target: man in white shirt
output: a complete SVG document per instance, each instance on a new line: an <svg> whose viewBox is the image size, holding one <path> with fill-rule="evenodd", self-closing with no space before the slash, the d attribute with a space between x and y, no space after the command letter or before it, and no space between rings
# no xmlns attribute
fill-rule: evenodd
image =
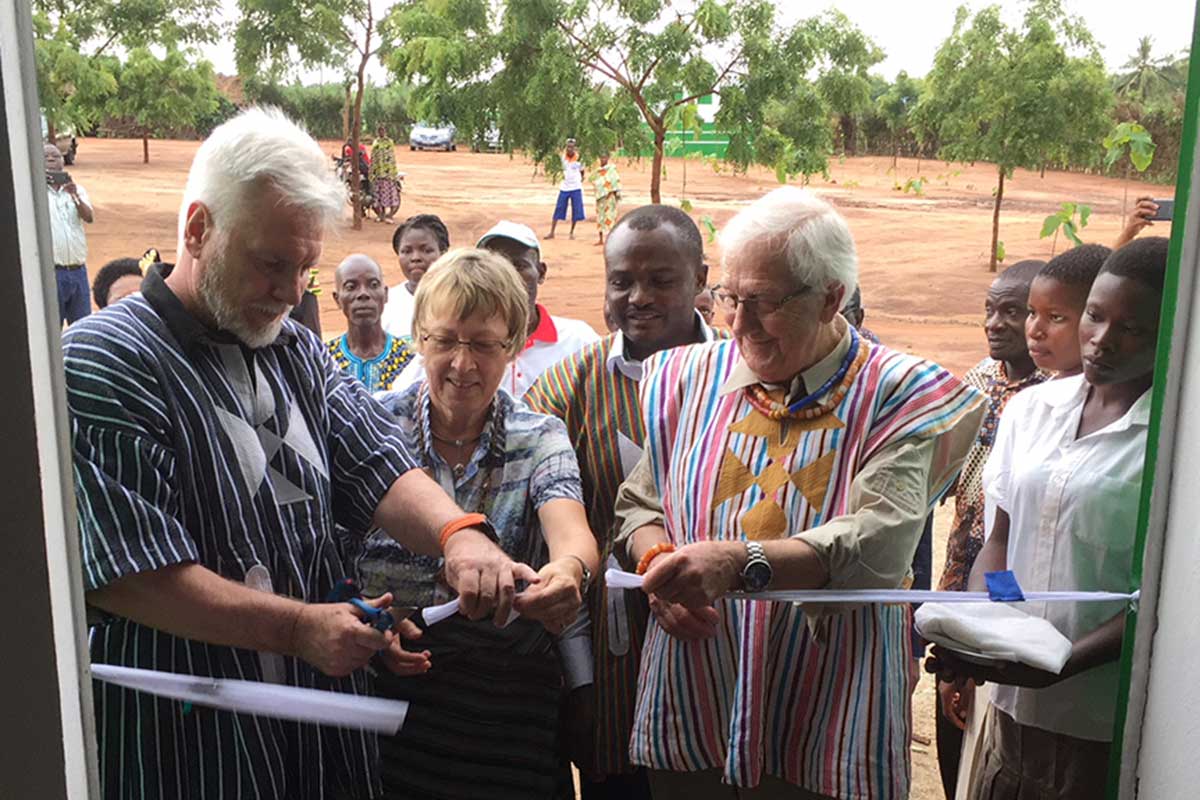
<svg viewBox="0 0 1200 800"><path fill-rule="evenodd" d="M571 206L571 224L569 238L574 239L574 233L577 222L585 219L582 188L583 184L584 170L577 148L576 140L570 137L566 142L565 152L562 158L562 166L564 175L559 191L550 231L546 238L551 240L554 236L558 220L566 220L568 201Z"/></svg>
<svg viewBox="0 0 1200 800"><path fill-rule="evenodd" d="M509 365L500 386L519 400L544 371L600 337L585 321L551 315L546 308L537 302L538 286L545 281L548 266L542 261L537 236L528 226L503 219L478 240L477 247L498 253L511 262L528 289L530 306L530 328L524 348ZM398 391L424 378L423 358L417 356L390 387Z"/></svg>
<svg viewBox="0 0 1200 800"><path fill-rule="evenodd" d="M47 193L58 298L61 321L70 324L90 314L89 284L86 270L87 244L83 223L93 223L94 213L85 189L75 184L64 170L63 156L55 145L47 144L44 149L47 180Z"/></svg>

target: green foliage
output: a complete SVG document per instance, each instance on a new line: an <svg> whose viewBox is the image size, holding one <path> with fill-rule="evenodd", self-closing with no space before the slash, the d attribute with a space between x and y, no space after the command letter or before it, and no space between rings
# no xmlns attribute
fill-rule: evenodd
<svg viewBox="0 0 1200 800"><path fill-rule="evenodd" d="M1040 238L1046 238L1052 235L1056 236L1060 229L1065 236L1073 242L1076 247L1084 243L1077 233L1087 226L1091 213L1091 207L1085 204L1079 204L1068 202L1063 202L1058 211L1045 218L1040 234ZM1078 211L1078 221L1075 220Z"/></svg>
<svg viewBox="0 0 1200 800"><path fill-rule="evenodd" d="M857 120L872 107L871 81L868 74L871 67L883 60L884 52L864 33L840 11L830 9L822 15L807 21L812 39L818 44L821 54L818 65L819 75L816 82L818 92L836 118L844 151L855 153L857 142Z"/></svg>
<svg viewBox="0 0 1200 800"><path fill-rule="evenodd" d="M1095 46L1081 21L1064 13L1059 0L1037 0L1028 5L1021 27L1011 28L1002 21L998 6L986 7L971 17L966 7L959 8L952 33L939 48L919 106L921 124L937 134L943 159L965 162L989 161L997 165L1000 176L1010 176L1016 167L1038 168L1051 163L1096 164L1099 154L1095 145L1108 127L1113 94ZM1002 192L997 191L993 241L997 237Z"/></svg>
<svg viewBox="0 0 1200 800"><path fill-rule="evenodd" d="M1144 36L1139 39L1137 52L1121 67L1125 71L1114 77L1113 85L1118 98L1134 104L1139 112L1155 104L1169 103L1173 96L1182 94L1186 90L1188 58L1186 54L1180 57L1172 56L1153 56L1153 37Z"/></svg>
<svg viewBox="0 0 1200 800"><path fill-rule="evenodd" d="M319 139L341 139L346 85L332 83L308 85L291 84L281 85L251 80L244 84L245 96L252 102L277 106L290 117L301 122L312 135ZM415 120L409 113L410 87L404 84L395 83L382 87L368 85L365 89L362 110L362 134L373 133L379 124L386 124L390 138L399 143L406 141L409 128Z"/></svg>
<svg viewBox="0 0 1200 800"><path fill-rule="evenodd" d="M1149 168L1154 157L1155 144L1147 130L1140 124L1133 122L1122 122L1107 136L1103 139L1102 144L1106 151L1104 161L1106 167L1111 167L1127 154L1132 165L1140 173Z"/></svg>
<svg viewBox="0 0 1200 800"><path fill-rule="evenodd" d="M143 139L183 128L195 127L200 117L214 113L219 105L212 64L204 60L191 65L183 53L171 46L161 60L145 48L135 48L120 69L117 92L106 105L107 114L132 122Z"/></svg>
<svg viewBox="0 0 1200 800"><path fill-rule="evenodd" d="M1006 249L1003 240L997 241L994 257L996 261L1003 262L1006 257Z"/></svg>
<svg viewBox="0 0 1200 800"><path fill-rule="evenodd" d="M1107 114L1114 100L1099 57L1081 23L1064 15L1056 2L1032 3L1019 30L1007 27L1001 20L998 6L987 7L968 20L966 9L960 9L952 35L939 47L921 102L927 112L925 119L942 140L941 155L948 160L971 162L982 160L996 163L1010 175L1015 167L1037 168L1048 162L1096 163L1095 145L1109 125Z"/></svg>
<svg viewBox="0 0 1200 800"><path fill-rule="evenodd" d="M366 20L367 0L238 0L240 15L234 34L234 45L238 74L244 77L261 76L272 82L283 78L297 65L343 68L348 76L353 71L348 63L356 46L357 20Z"/></svg>
<svg viewBox="0 0 1200 800"><path fill-rule="evenodd" d="M718 231L717 225L710 215L704 215L699 220L701 228L704 230L707 241L711 244L716 242Z"/></svg>
<svg viewBox="0 0 1200 800"><path fill-rule="evenodd" d="M727 157L741 168L765 162L789 175L801 168L812 170L809 142L793 142L791 150L779 141L784 128L763 131L770 100L789 100L815 62L816 46L810 26L797 25L785 30L777 26L775 6L766 0L705 0L679 7L656 0L588 0L510 0L502 6L482 0L413 0L397 7L382 27L391 52L386 62L395 76L414 83L414 102L419 114L449 119L470 137L495 125L508 147L524 150L553 177L559 169L558 153L566 136L577 137L585 162L618 145L632 153L653 142L656 160L651 175L651 197L658 202L666 131L679 128L678 110L715 91L722 97L717 125L734 139ZM769 163L759 145L772 153Z"/></svg>
<svg viewBox="0 0 1200 800"><path fill-rule="evenodd" d="M903 187L903 192L906 194L911 191L915 196L923 196L924 192L923 190L925 182L923 178L918 177L916 178L908 178Z"/></svg>
<svg viewBox="0 0 1200 800"><path fill-rule="evenodd" d="M877 96L875 103L875 109L884 122L892 141L895 153L899 153L903 143L912 142L919 143L920 137L917 130L915 113L924 89L924 81L912 78L904 71L900 71L894 83L886 86L886 90Z"/></svg>
<svg viewBox="0 0 1200 800"><path fill-rule="evenodd" d="M40 101L51 129L68 128L81 132L91 128L101 118L106 104L116 91L117 60L108 53L116 47L130 49L155 44L174 46L214 41L220 29L214 21L220 8L220 0L33 0L35 54Z"/></svg>

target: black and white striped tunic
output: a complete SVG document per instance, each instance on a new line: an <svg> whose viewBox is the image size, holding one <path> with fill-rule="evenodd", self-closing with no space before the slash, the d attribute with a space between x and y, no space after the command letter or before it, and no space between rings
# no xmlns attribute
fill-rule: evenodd
<svg viewBox="0 0 1200 800"><path fill-rule="evenodd" d="M350 569L335 537L335 522L358 533L367 530L377 505L395 479L414 466L389 417L358 382L335 366L318 337L289 319L275 343L254 351L207 329L188 314L157 272L148 274L142 292L70 327L63 340L86 589L92 590L127 575L192 561L239 582L256 563L267 567L276 593L319 602ZM98 682L94 684L101 775L105 798L303 799L368 798L379 792L375 736L358 731L298 724L194 707ZM259 653L182 639L118 617L97 626L91 632L92 661L222 678L263 679ZM366 691L365 675L333 680L295 659L283 659L285 683L360 694Z"/></svg>

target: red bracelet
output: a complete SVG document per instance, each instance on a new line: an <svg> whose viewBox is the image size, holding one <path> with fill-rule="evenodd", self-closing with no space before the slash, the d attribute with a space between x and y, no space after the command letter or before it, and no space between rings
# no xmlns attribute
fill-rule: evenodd
<svg viewBox="0 0 1200 800"><path fill-rule="evenodd" d="M480 513L470 513L449 522L445 524L441 530L439 538L439 543L440 549L444 551L447 542L452 535L464 529L481 525L486 523L487 519L485 515Z"/></svg>
<svg viewBox="0 0 1200 800"><path fill-rule="evenodd" d="M676 549L674 545L668 542L663 542L653 546L643 555L638 564L636 570L636 574L641 575L645 574L653 560L659 555L672 552Z"/></svg>

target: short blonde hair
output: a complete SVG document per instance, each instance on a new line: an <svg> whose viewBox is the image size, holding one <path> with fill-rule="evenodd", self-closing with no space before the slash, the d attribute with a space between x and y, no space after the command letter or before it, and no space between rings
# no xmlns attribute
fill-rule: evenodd
<svg viewBox="0 0 1200 800"><path fill-rule="evenodd" d="M450 317L459 321L478 314L488 318L498 313L507 326L508 356L514 356L522 350L527 339L529 316L529 295L516 270L507 259L490 251L472 248L456 248L439 257L422 278L415 294L412 329L414 342L420 350L429 324L437 317Z"/></svg>

